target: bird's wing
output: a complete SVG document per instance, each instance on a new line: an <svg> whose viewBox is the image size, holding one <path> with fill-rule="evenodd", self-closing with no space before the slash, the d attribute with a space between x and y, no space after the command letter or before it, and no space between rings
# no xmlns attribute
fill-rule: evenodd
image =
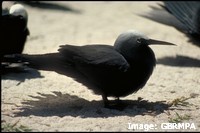
<svg viewBox="0 0 200 133"><path fill-rule="evenodd" d="M89 45L81 46L63 45L59 50L59 52L61 56L62 61L61 62L68 65L71 64L72 67L82 75L85 77L82 79L86 80L84 81L83 82L81 77L81 82L88 85L88 81L89 79L91 84L92 82L94 86L88 88L94 88L92 89L95 93L99 93L99 89L103 89L109 92L109 88L116 88L115 84L123 78L127 74L126 72L130 67L128 63L124 57L113 48L113 46L103 45ZM75 77L74 79L80 82L80 78ZM97 87L98 89L93 89Z"/></svg>
<svg viewBox="0 0 200 133"><path fill-rule="evenodd" d="M188 32L192 34L193 33L200 33L199 23L200 19L199 15L200 11L200 2L198 1L165 1L164 4L165 5L159 4L161 8L156 7L152 6L151 8L154 9L147 13L139 13L138 15L152 20L166 25L173 26L179 30L187 33Z"/></svg>
<svg viewBox="0 0 200 133"><path fill-rule="evenodd" d="M181 31L185 31L187 30L185 26L174 16L169 12L168 13L168 9L163 5L160 5L162 8L154 6L151 6L152 10L148 11L149 12L144 12L138 13L139 16L149 19L156 22L170 26L172 26L176 28ZM163 10L163 8L165 9L167 10Z"/></svg>
<svg viewBox="0 0 200 133"><path fill-rule="evenodd" d="M200 2L198 1L186 1L182 2L178 1L174 2L176 1L171 2L167 1L163 3L165 3L165 6L168 10L172 14L180 21L184 24L190 33L200 33L199 24Z"/></svg>
<svg viewBox="0 0 200 133"><path fill-rule="evenodd" d="M119 71L119 70L124 72L125 70L126 72L129 67L129 65L125 58L111 46L107 45L94 45L76 46L68 45L59 46L62 47L58 50L61 55L63 55L65 60L75 65L81 65L94 66L94 67L97 66L102 68L115 69Z"/></svg>

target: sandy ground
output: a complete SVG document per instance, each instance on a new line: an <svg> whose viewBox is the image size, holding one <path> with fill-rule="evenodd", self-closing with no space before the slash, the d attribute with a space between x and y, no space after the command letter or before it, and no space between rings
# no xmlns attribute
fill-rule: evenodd
<svg viewBox="0 0 200 133"><path fill-rule="evenodd" d="M28 26L31 34L29 36L23 53L34 54L40 54L58 51L59 45L68 44L80 45L100 43L112 45L119 34L130 29L134 29L145 33L148 37L171 42L179 45L175 47L169 46L151 46L157 58L157 65L153 73L145 87L137 92L121 99L130 104L122 111L109 109L103 107L101 96L95 95L83 85L66 76L58 74L54 72L38 71L34 69L30 69L27 73L13 73L2 75L2 81L1 121L13 124L17 126L23 125L35 131L200 131L200 78L200 48L187 41L189 40L184 34L171 27L160 24L138 16L137 13L142 12L149 12L149 5L156 5L157 2L56 2L50 2L51 4L55 3L57 5L44 5L43 8L25 5L29 15ZM169 123L174 121L185 124L188 123L192 126L186 129L183 126L179 129L171 128ZM132 124L139 125L139 127L132 129L128 127ZM168 103L175 103L172 106Z"/></svg>

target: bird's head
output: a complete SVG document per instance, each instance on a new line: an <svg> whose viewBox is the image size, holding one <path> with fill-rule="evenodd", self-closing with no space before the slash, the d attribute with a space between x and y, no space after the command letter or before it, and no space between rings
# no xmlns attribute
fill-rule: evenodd
<svg viewBox="0 0 200 133"><path fill-rule="evenodd" d="M23 18L24 19L25 19L27 25L28 18L28 14L24 7L25 6L23 6L20 4L15 4L12 6L11 7L9 11L10 14L16 16L22 16Z"/></svg>
<svg viewBox="0 0 200 133"><path fill-rule="evenodd" d="M114 44L115 49L119 51L124 51L124 52L133 48L140 47L148 47L148 45L175 45L175 44L163 41L151 39L149 38L145 35L137 31L133 30L129 30L129 31L123 33L119 35Z"/></svg>

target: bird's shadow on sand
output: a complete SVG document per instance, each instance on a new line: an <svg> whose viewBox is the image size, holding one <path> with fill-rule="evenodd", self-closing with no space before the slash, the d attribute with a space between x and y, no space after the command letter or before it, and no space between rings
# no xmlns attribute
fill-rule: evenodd
<svg viewBox="0 0 200 133"><path fill-rule="evenodd" d="M16 80L20 82L20 83L25 81L27 79L43 78L45 77L43 76L42 76L38 70L29 68L27 67L23 68L25 67L15 67L17 68L12 68L1 70L4 72L1 72L1 79L5 80L7 79L12 80Z"/></svg>
<svg viewBox="0 0 200 133"><path fill-rule="evenodd" d="M55 4L57 3L42 2L41 1L39 2L40 1L36 2L22 1L17 2L20 3L25 4L31 7L42 9L52 10L65 11L76 13L79 13L77 14L81 13L81 11L73 8L67 5Z"/></svg>
<svg viewBox="0 0 200 133"><path fill-rule="evenodd" d="M157 64L160 64L172 66L176 67L174 66L183 67L200 67L200 60L198 59L193 58L181 55L177 55L176 57L166 57L158 59L157 60Z"/></svg>
<svg viewBox="0 0 200 133"><path fill-rule="evenodd" d="M104 108L103 101L89 101L79 97L75 96L76 95L63 94L60 92L53 92L53 94L48 94L38 93L38 96L30 96L35 100L27 100L23 102L22 101L22 106L19 106L19 112L14 113L17 116L30 116L30 115L46 117L47 116L60 116L58 117L71 116L76 117L78 116L83 118L94 117L92 118L101 117L105 117L124 116L147 115L152 115L154 116L159 114L162 113L169 108L169 105L163 101L153 102L152 102L145 100L140 99L136 100L123 100L123 101L127 106L122 110L120 110Z"/></svg>

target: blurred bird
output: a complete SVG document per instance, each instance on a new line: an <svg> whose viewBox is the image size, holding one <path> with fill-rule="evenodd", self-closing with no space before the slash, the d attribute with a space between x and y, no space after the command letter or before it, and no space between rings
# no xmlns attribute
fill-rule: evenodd
<svg viewBox="0 0 200 133"><path fill-rule="evenodd" d="M4 11L2 12L1 21L1 31L0 29L1 35L1 40L0 38L1 47L0 51L1 57L1 74L6 72L6 73L10 71L12 68L12 71L16 68L10 65L10 61L6 61L4 57L4 55L9 54L19 54L23 52L24 47L27 37L29 34L29 30L27 27L28 20L28 16L27 12L24 7L20 4L14 4L10 9L8 12ZM16 69L16 70L20 70L18 69Z"/></svg>
<svg viewBox="0 0 200 133"><path fill-rule="evenodd" d="M24 46L24 45L26 41L27 35L29 35L29 31L27 27L28 17L27 11L25 9L21 4L16 4L12 6L11 7L8 14L2 14L1 27L1 31L0 29L1 35L1 40L0 38L1 48L0 54L1 52L1 57L2 59L3 55L10 54L18 54L22 53Z"/></svg>
<svg viewBox="0 0 200 133"><path fill-rule="evenodd" d="M73 78L77 81L83 84L93 91L95 94L102 95L105 107L112 108L119 105L119 97L123 97L138 91L138 90L144 86L152 73L156 62L155 56L149 45L153 44L166 45L176 45L171 43L167 42L150 39L146 36L141 33L131 30L119 35L115 42L113 46L102 44L86 45L82 46L64 45L60 46L58 52L38 55L34 55L22 54L14 55L17 61L23 61L28 62L30 67L35 68L40 70L53 71ZM118 103L117 101L114 105L106 98L110 96L117 98Z"/></svg>
<svg viewBox="0 0 200 133"><path fill-rule="evenodd" d="M198 1L164 1L164 6L163 4L159 4L162 8L155 7L153 6L150 8L154 9L147 13L140 13L139 15L141 16L152 20L163 24L175 27L178 30L186 34L195 45L196 43L199 47L200 45L200 2Z"/></svg>

